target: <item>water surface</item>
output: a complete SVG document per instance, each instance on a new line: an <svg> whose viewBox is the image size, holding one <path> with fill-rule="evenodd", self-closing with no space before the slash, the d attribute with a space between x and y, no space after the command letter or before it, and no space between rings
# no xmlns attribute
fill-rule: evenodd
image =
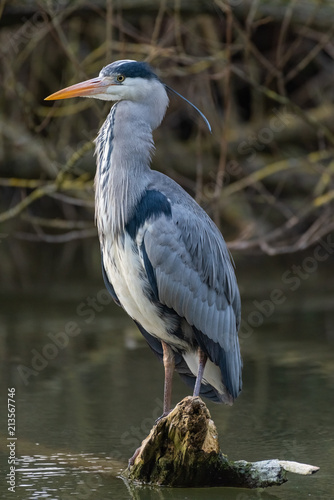
<svg viewBox="0 0 334 500"><path fill-rule="evenodd" d="M268 499L302 500L310 498L333 499L334 423L333 415L334 365L333 358L334 328L333 293L329 287L320 287L323 277L314 277L294 294L287 288L283 290L287 298L260 322L255 326L255 299L262 303L278 285L283 269L276 272L274 282L265 283L252 280L262 271L256 269L239 282L243 296L243 318L252 322L245 325L241 341L244 364L244 389L233 408L207 403L219 432L221 448L230 458L255 461L272 458L294 460L320 466L321 470L315 476L305 477L290 474L288 483L280 487L265 490L223 489L176 489L129 486L117 476L162 411L163 370L129 319L109 301L103 290L86 283L77 288L65 287L51 297L42 293L9 293L2 297L1 319L2 369L1 386L1 459L0 466L2 478L9 472L6 425L6 392L12 386L16 391L16 493L8 492L6 480L0 487L1 498L38 499L157 499L233 499L237 500ZM187 387L175 376L173 398L175 403L187 395Z"/></svg>

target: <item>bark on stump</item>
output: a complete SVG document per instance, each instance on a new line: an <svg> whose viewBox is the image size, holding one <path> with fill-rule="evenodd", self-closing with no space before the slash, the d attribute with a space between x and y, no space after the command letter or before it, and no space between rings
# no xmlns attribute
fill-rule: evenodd
<svg viewBox="0 0 334 500"><path fill-rule="evenodd" d="M316 472L320 468L304 464L293 462L274 460L267 460L258 462L230 461L219 449L217 430L206 406L200 398L185 397L171 412L168 416L161 419L153 428L148 436L142 443L140 450L133 463L123 474L126 479L137 482L176 487L228 486L253 488L280 485L287 481L286 472L290 471L306 475Z"/></svg>

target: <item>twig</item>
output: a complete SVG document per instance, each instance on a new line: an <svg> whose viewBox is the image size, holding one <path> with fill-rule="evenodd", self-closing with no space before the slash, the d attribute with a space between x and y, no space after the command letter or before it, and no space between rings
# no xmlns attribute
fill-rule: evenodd
<svg viewBox="0 0 334 500"><path fill-rule="evenodd" d="M256 82L250 78L241 70L234 65L230 70L246 81L259 91L266 95L270 99L280 103L281 104L289 106L294 112L300 116L316 130L322 132L333 145L334 145L334 134L323 124L317 121L312 115L308 115L305 111L295 104L288 98L279 94L272 90L264 86L260 85Z"/></svg>
<svg viewBox="0 0 334 500"><path fill-rule="evenodd" d="M300 72L307 67L307 66L316 56L328 43L332 38L334 31L334 27L327 32L329 33L324 34L319 42L292 70L288 73L284 79L286 83L293 79Z"/></svg>
<svg viewBox="0 0 334 500"><path fill-rule="evenodd" d="M37 188L16 205L15 206L0 214L0 222L4 222L17 216L26 209L29 205L35 201L40 198L54 193L58 190L59 186L54 183L50 183L43 186ZM81 180L72 181L66 180L61 184L62 190L68 190L88 188L92 188L92 181L84 182Z"/></svg>
<svg viewBox="0 0 334 500"><path fill-rule="evenodd" d="M36 189L31 193L27 196L20 202L12 208L0 214L0 222L3 222L17 216L24 210L32 203L38 199L49 194L53 192L57 189L56 185L52 184L47 185Z"/></svg>
<svg viewBox="0 0 334 500"><path fill-rule="evenodd" d="M30 241L44 241L48 243L62 243L71 241L79 239L84 239L94 237L98 234L96 229L92 228L93 229L89 229L78 231L72 231L59 235L50 235L43 233L37 234L18 232L14 233L14 236L19 239Z"/></svg>
<svg viewBox="0 0 334 500"><path fill-rule="evenodd" d="M214 203L215 221L219 226L219 220L220 216L217 203L223 186L223 181L227 158L228 142L228 137L227 139L231 108L230 82L231 78L231 53L229 49L232 42L232 25L233 19L231 9L230 7L226 9L226 59L227 57L226 71L224 81L224 104L225 116L220 143L220 152L218 168L216 175L216 181L213 199Z"/></svg>
<svg viewBox="0 0 334 500"><path fill-rule="evenodd" d="M286 170L301 167L303 162L314 163L332 157L332 151L327 151L314 152L309 154L303 158L293 158L282 160L266 166L261 169L256 171L226 187L222 191L222 199L229 197L230 195L240 191L243 189L252 185L259 181L264 179L276 173Z"/></svg>
<svg viewBox="0 0 334 500"><path fill-rule="evenodd" d="M93 223L88 221L79 221L59 219L57 218L51 219L23 214L21 216L22 220L24 220L32 224L51 228L62 229L90 229L94 228Z"/></svg>

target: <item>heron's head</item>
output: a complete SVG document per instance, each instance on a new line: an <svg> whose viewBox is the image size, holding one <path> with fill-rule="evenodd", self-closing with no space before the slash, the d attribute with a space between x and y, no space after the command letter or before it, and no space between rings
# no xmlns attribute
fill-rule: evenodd
<svg viewBox="0 0 334 500"><path fill-rule="evenodd" d="M65 99L73 97L87 97L111 101L130 101L143 104L151 108L150 122L151 120L153 128L159 125L165 113L168 103L168 98L165 86L159 79L147 63L130 60L120 60L112 63L104 67L100 72L98 77L79 83L61 90L47 97L46 100L50 100Z"/></svg>
<svg viewBox="0 0 334 500"><path fill-rule="evenodd" d="M130 60L120 60L112 63L104 67L100 72L98 77L79 83L61 90L47 97L46 100L66 99L73 97L89 97L104 100L116 101L125 100L139 101L145 99L153 93L156 89L164 86L147 63Z"/></svg>
<svg viewBox="0 0 334 500"><path fill-rule="evenodd" d="M65 99L73 97L89 97L102 100L119 101L130 101L143 104L148 112L147 117L151 124L152 128L156 128L160 123L164 115L169 102L167 94L167 90L172 91L187 102L196 109L202 117L211 131L210 125L204 115L190 102L171 88L162 83L149 65L144 62L139 62L132 60L120 60L112 63L104 67L100 72L98 77L76 84L61 90L47 97L45 100L50 100Z"/></svg>

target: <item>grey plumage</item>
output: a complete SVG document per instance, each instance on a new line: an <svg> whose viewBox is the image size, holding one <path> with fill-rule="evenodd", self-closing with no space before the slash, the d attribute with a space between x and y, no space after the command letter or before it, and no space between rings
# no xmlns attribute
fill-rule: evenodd
<svg viewBox="0 0 334 500"><path fill-rule="evenodd" d="M217 227L197 203L175 182L161 173L150 169L151 154L154 148L152 131L160 125L168 105L167 89L147 64L133 61L118 61L103 68L98 78L56 93L53 98L62 98L77 95L118 101L112 108L96 139L97 171L95 181L96 218L101 247L103 274L108 289L118 304L122 306L135 321L151 348L160 359L164 359L166 373L172 368L165 361L166 348L174 355L175 368L189 385L194 387L199 365L197 353L203 352L204 380L199 380L200 394L219 402L231 404L241 391L241 374L242 366L238 338L240 319L240 299L234 271L225 242Z"/></svg>
<svg viewBox="0 0 334 500"><path fill-rule="evenodd" d="M151 223L145 232L143 239L148 256L155 271L159 294L159 300L168 307L174 310L180 317L185 318L187 322L222 348L226 354L226 378L224 382L233 398L237 396L241 387L241 361L237 333L240 322L240 299L234 276L234 272L225 243L219 231L204 211L175 183L168 178L152 172L155 187L169 198L172 208L172 217L168 218L163 216ZM219 363L219 348L213 356L215 364Z"/></svg>

